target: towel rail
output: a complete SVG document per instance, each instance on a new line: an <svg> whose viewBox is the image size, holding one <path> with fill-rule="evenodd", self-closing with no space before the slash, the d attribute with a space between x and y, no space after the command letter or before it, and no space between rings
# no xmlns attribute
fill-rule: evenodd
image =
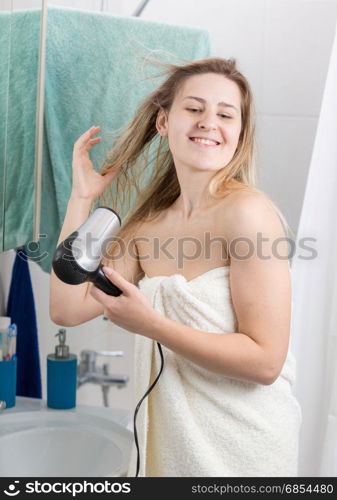
<svg viewBox="0 0 337 500"><path fill-rule="evenodd" d="M107 11L107 0L101 0L100 5L100 11L103 12Z"/></svg>
<svg viewBox="0 0 337 500"><path fill-rule="evenodd" d="M144 9L149 1L150 0L142 0L142 1L138 7L137 7L132 15L132 16L136 17L140 17L141 14Z"/></svg>
<svg viewBox="0 0 337 500"><path fill-rule="evenodd" d="M33 241L38 241L40 234L41 206L41 194L42 172L43 131L44 103L45 77L46 41L47 19L47 0L42 0L41 18L40 27L39 59L38 68L37 108L36 113L35 161L35 191L34 210L33 233Z"/></svg>

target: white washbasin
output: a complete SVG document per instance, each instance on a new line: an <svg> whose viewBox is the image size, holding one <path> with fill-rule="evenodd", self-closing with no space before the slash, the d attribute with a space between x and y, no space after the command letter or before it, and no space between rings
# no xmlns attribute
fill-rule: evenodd
<svg viewBox="0 0 337 500"><path fill-rule="evenodd" d="M106 408L96 408L96 414L92 414L84 407L71 410L52 410L47 408L36 411L3 412L0 416L0 476L65 477L111 477L122 476L126 474L133 438L133 432L113 421L109 412Z"/></svg>

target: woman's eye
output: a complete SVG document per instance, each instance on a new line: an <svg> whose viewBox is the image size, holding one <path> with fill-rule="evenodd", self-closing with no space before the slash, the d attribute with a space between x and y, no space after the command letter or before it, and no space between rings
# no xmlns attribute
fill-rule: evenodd
<svg viewBox="0 0 337 500"><path fill-rule="evenodd" d="M195 108L187 108L187 110L193 112L193 113L196 112L201 112L202 110ZM219 114L219 116L223 117L221 118L226 118L231 119L231 116L230 116L223 114Z"/></svg>

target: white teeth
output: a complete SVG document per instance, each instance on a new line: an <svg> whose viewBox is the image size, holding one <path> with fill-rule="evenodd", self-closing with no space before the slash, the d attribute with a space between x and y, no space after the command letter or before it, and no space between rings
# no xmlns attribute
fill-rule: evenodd
<svg viewBox="0 0 337 500"><path fill-rule="evenodd" d="M193 141L196 142L204 144L213 145L217 145L217 142L206 139L196 138L192 138Z"/></svg>

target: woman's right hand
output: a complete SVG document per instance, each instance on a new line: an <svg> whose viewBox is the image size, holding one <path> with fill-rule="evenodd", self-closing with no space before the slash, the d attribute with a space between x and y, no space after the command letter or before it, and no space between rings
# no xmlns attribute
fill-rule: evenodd
<svg viewBox="0 0 337 500"><path fill-rule="evenodd" d="M93 137L99 132L100 128L93 126L80 136L74 144L72 164L73 179L72 184L72 194L77 197L93 201L101 195L105 189L120 172L121 168L116 169L104 175L104 176L94 170L93 164L90 159L89 152L90 149L102 139L99 137Z"/></svg>

